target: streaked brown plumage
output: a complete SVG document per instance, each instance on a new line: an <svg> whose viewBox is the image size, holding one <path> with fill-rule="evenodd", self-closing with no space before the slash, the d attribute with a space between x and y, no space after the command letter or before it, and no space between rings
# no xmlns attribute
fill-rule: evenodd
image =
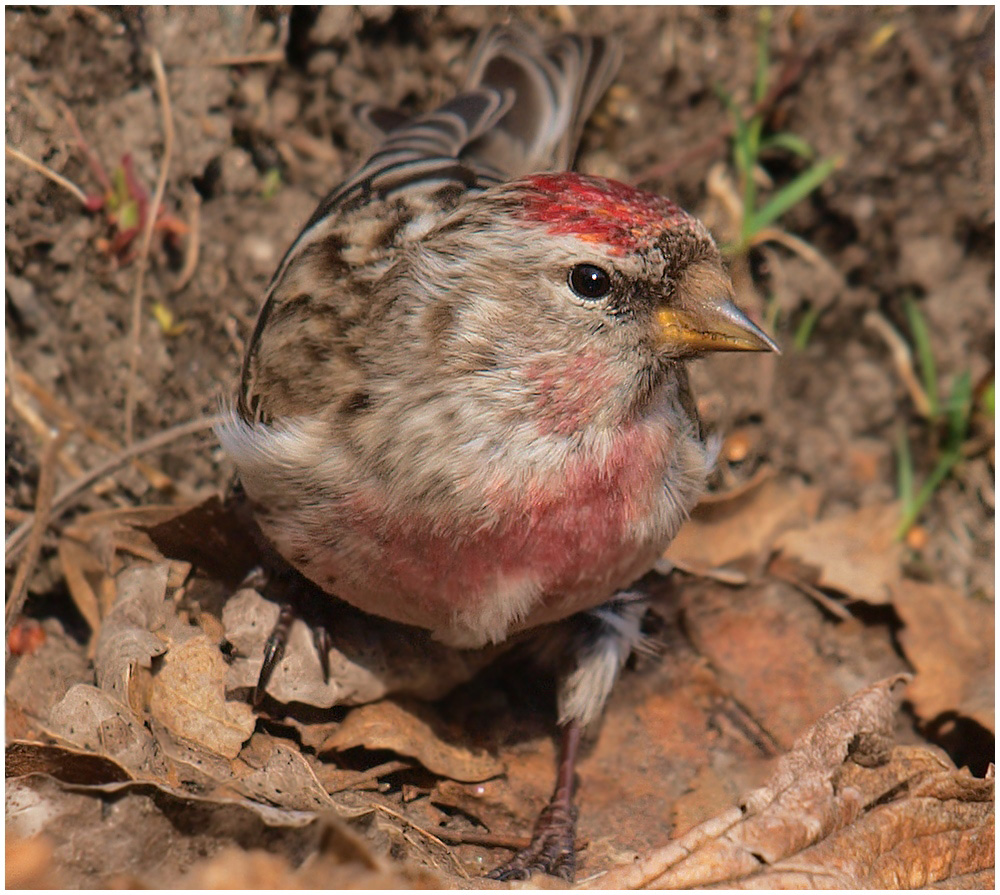
<svg viewBox="0 0 1000 895"><path fill-rule="evenodd" d="M771 342L735 308L717 248L703 226L668 200L612 181L567 172L581 127L618 67L619 49L614 42L570 36L545 47L534 36L498 28L480 41L465 91L435 113L409 121L368 109L368 123L390 129L370 162L322 203L278 268L248 348L236 409L219 429L264 534L281 555L323 590L371 613L421 627L454 646L477 647L592 609L598 624L563 686L560 723L571 732L565 752L571 765L578 730L598 715L619 669L639 637L636 603L616 595L652 567L701 493L713 457L701 438L682 362L706 350L768 350ZM533 852L519 857L499 875L520 875L536 868L572 874L571 789L563 780Z"/></svg>

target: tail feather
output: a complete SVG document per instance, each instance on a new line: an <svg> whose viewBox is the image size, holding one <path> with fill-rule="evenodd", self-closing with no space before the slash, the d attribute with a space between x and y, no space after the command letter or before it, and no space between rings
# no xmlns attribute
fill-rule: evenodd
<svg viewBox="0 0 1000 895"><path fill-rule="evenodd" d="M466 90L489 88L501 93L511 93L514 98L511 107L497 123L466 148L463 157L503 172L509 177L570 167L585 122L614 77L621 63L622 45L615 39L566 35L546 46L537 36L519 29L507 27L490 30L481 39L467 79Z"/></svg>
<svg viewBox="0 0 1000 895"><path fill-rule="evenodd" d="M433 112L411 118L398 111L370 105L357 107L360 122L381 141L378 148L364 167L332 194L317 212L317 218L358 195L412 187L417 189L447 181L469 188L483 188L527 173L569 169L585 122L614 77L621 62L621 43L614 39L568 35L546 44L536 35L515 27L497 27L484 33L477 44L464 90Z"/></svg>

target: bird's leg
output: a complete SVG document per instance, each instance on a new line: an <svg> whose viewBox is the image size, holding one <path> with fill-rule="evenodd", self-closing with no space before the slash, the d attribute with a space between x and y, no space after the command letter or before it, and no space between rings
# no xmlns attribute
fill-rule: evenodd
<svg viewBox="0 0 1000 895"><path fill-rule="evenodd" d="M530 845L505 864L488 874L489 878L500 880L526 879L536 870L572 881L576 859L574 845L577 810L573 802L575 765L583 732L600 717L618 675L633 650L648 648L641 631L641 621L648 604L645 595L635 592L621 592L599 607L572 617L545 630L536 640L537 658L556 668L558 680L559 725L561 733L556 785L551 799L537 820Z"/></svg>
<svg viewBox="0 0 1000 895"><path fill-rule="evenodd" d="M330 635L326 627L315 619L305 619L300 610L317 588L296 572L290 570L280 572L277 577L286 581L291 576L291 581L281 602L278 619L265 643L263 661L253 695L253 705L259 708L264 698L267 685L275 669L284 655L293 622L298 618L302 618L310 628L321 665L325 682L329 682L330 672L329 653L332 646Z"/></svg>
<svg viewBox="0 0 1000 895"><path fill-rule="evenodd" d="M580 721L572 720L561 727L560 746L555 789L549 802L537 820L529 847L519 852L508 862L489 873L488 878L503 881L528 879L534 871L540 871L572 881L575 868L575 831L578 812L573 801L575 785L575 769L582 730Z"/></svg>
<svg viewBox="0 0 1000 895"><path fill-rule="evenodd" d="M318 588L285 561L270 544L257 523L246 494L238 478L231 482L226 498L226 505L249 533L261 555L262 561L247 577L243 586L252 587L262 593L272 592L276 597L280 607L278 619L265 642L263 661L253 695L253 705L258 708L264 699L266 688L275 669L284 655L292 625L296 618L302 618L309 627L318 653L325 682L329 682L330 672L329 654L332 644L328 629L317 618L305 619L302 609L314 603L325 607L329 601L325 594L316 599Z"/></svg>

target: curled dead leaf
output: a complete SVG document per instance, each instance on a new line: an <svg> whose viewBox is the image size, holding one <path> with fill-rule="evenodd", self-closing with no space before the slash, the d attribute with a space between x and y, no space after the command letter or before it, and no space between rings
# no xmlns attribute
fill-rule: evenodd
<svg viewBox="0 0 1000 895"><path fill-rule="evenodd" d="M732 807L630 866L610 872L590 882L589 888L684 888L705 886L739 888L906 888L941 883L986 872L993 866L993 779L977 780L965 771L958 771L940 753L921 747L890 747L892 727L906 675L897 675L859 692L822 717L779 762L769 784L750 793Z"/></svg>
<svg viewBox="0 0 1000 895"><path fill-rule="evenodd" d="M351 711L344 722L320 747L320 751L341 751L361 746L370 749L386 749L414 758L433 773L463 782L479 782L503 773L503 764L485 752L473 750L447 741L436 734L429 720L430 714L427 709L410 702L403 704L393 700L384 701L363 706Z"/></svg>
<svg viewBox="0 0 1000 895"><path fill-rule="evenodd" d="M953 712L971 718L991 732L995 732L995 615L993 603L969 598L950 587L902 580L893 589L892 603L904 625L898 635L905 654L916 670L916 678L907 693L918 715L925 721L933 721L940 713Z"/></svg>
<svg viewBox="0 0 1000 895"><path fill-rule="evenodd" d="M888 603L891 598L891 590L901 578L902 546L895 539L895 530L899 520L899 506L894 504L863 507L855 512L816 522L806 527L786 532L776 541L776 547L787 556L816 569L816 586L839 591L851 597L875 604Z"/></svg>
<svg viewBox="0 0 1000 895"><path fill-rule="evenodd" d="M168 650L163 665L153 682L149 711L175 735L192 741L211 751L234 759L253 731L256 721L252 708L247 704L225 699L225 682L228 668L216 644L203 635L197 635Z"/></svg>
<svg viewBox="0 0 1000 895"><path fill-rule="evenodd" d="M715 569L746 555L765 559L777 537L790 528L803 526L815 518L819 506L820 490L807 486L797 479L778 479L772 476L765 476L727 499L722 495L698 505L667 550L666 558L688 569Z"/></svg>

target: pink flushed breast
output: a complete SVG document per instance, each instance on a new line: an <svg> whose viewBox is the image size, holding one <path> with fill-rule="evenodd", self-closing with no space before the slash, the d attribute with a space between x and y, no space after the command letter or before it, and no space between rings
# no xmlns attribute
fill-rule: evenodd
<svg viewBox="0 0 1000 895"><path fill-rule="evenodd" d="M351 570L326 564L318 556L315 568L304 570L319 583L337 581L336 594L366 610L441 632L452 624L456 613L482 606L487 612L489 600L504 599L504 581L536 580L542 592L542 615L547 604L566 605L565 614L585 606L572 606L572 596L578 592L590 606L631 581L617 581L602 589L601 584L629 569L652 548L644 525L662 488L662 472L670 446L667 435L638 426L623 435L601 462L579 458L515 490L507 479L498 475L483 497L494 523L460 519L432 518L412 513L398 513L375 491L358 493L349 501L343 520L355 548L350 555Z"/></svg>

